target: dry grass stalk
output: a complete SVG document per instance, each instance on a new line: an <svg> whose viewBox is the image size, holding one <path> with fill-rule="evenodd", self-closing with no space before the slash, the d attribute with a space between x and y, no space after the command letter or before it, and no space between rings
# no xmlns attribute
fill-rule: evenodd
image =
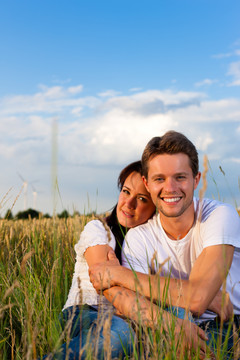
<svg viewBox="0 0 240 360"><path fill-rule="evenodd" d="M4 205L4 201L10 192L13 188L14 187L10 187L9 189L3 197L0 203L0 210Z"/></svg>
<svg viewBox="0 0 240 360"><path fill-rule="evenodd" d="M112 241L111 240L111 231L109 227L106 222L105 218L104 218L100 216L95 216L96 219L100 221L101 221L101 222L103 225L105 230L106 230L108 242Z"/></svg>
<svg viewBox="0 0 240 360"><path fill-rule="evenodd" d="M208 160L207 155L204 155L203 162L203 167L204 169L202 173L202 187L199 191L199 196L200 200L203 199L205 193L207 188L207 180L208 164Z"/></svg>
<svg viewBox="0 0 240 360"><path fill-rule="evenodd" d="M109 360L111 360L111 328L112 316L109 310L108 314L105 319L103 326L104 345L104 359Z"/></svg>
<svg viewBox="0 0 240 360"><path fill-rule="evenodd" d="M25 273L26 264L27 262L35 252L36 251L32 250L31 251L24 255L23 259L21 263L20 269L22 274L24 275Z"/></svg>
<svg viewBox="0 0 240 360"><path fill-rule="evenodd" d="M5 301L6 298L11 295L15 288L18 287L19 289L20 285L18 280L15 280L12 285L8 288L3 297L2 301Z"/></svg>

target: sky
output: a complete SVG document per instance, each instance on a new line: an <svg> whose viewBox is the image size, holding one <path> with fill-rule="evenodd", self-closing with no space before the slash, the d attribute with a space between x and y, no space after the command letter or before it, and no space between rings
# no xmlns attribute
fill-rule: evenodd
<svg viewBox="0 0 240 360"><path fill-rule="evenodd" d="M240 2L236 0L110 0L20 0L0 1L0 155L1 169L0 196L0 216L4 216L9 207L14 214L27 208L34 208L45 213L59 213L66 209L72 214L75 210L81 213L109 211L118 199L117 178L120 170L130 162L140 159L145 145L154 136L160 136L170 129L182 132L196 145L199 155L201 172L203 168L203 156L207 155L209 165L206 196L240 206L240 28Z"/></svg>

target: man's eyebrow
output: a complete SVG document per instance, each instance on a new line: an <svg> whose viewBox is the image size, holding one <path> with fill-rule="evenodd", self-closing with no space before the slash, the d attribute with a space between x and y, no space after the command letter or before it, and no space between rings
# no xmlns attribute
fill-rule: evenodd
<svg viewBox="0 0 240 360"><path fill-rule="evenodd" d="M161 177L162 176L163 177L167 175L163 173L155 173L157 174L153 174L152 177ZM178 175L183 174L187 175L188 173L189 172L182 171L174 173L174 175Z"/></svg>
<svg viewBox="0 0 240 360"><path fill-rule="evenodd" d="M154 178L152 177L163 177L166 175L159 173L155 174L154 174L150 177Z"/></svg>
<svg viewBox="0 0 240 360"><path fill-rule="evenodd" d="M181 171L183 172L179 172L174 175L188 175L188 172Z"/></svg>

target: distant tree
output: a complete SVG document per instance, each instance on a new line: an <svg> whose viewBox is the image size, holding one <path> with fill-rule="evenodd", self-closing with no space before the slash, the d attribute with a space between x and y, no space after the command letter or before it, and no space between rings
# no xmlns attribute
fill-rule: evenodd
<svg viewBox="0 0 240 360"><path fill-rule="evenodd" d="M43 218L51 218L51 216L47 213L43 215Z"/></svg>
<svg viewBox="0 0 240 360"><path fill-rule="evenodd" d="M4 219L10 220L13 219L13 215L11 210L9 209L8 209L4 217Z"/></svg>
<svg viewBox="0 0 240 360"><path fill-rule="evenodd" d="M73 217L78 216L80 216L81 215L79 211L75 210L73 213Z"/></svg>
<svg viewBox="0 0 240 360"><path fill-rule="evenodd" d="M30 217L31 219L35 218L39 218L40 212L36 210L30 208L27 210L18 212L16 215L16 218L19 219L28 219Z"/></svg>
<svg viewBox="0 0 240 360"><path fill-rule="evenodd" d="M57 215L59 219L60 218L68 218L70 216L67 210L63 210L60 214Z"/></svg>

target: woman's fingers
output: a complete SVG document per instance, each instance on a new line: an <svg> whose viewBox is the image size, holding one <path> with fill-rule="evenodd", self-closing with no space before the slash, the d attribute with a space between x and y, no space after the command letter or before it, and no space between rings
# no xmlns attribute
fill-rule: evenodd
<svg viewBox="0 0 240 360"><path fill-rule="evenodd" d="M116 265L120 265L119 261L116 256L115 252L112 250L114 249L110 249L108 252L107 257L108 261L109 261L113 262L113 266L115 263Z"/></svg>

